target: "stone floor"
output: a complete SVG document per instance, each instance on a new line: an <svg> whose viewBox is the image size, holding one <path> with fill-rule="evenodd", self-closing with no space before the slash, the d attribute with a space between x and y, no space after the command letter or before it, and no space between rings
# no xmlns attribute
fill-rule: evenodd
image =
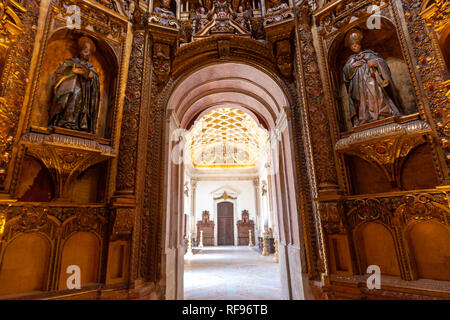
<svg viewBox="0 0 450 320"><path fill-rule="evenodd" d="M279 263L273 263L273 255L267 256L263 256L254 249L246 246L216 246L214 247L204 247L191 257L185 256L184 287L184 297L188 300L276 300L281 299L281 289Z"/></svg>

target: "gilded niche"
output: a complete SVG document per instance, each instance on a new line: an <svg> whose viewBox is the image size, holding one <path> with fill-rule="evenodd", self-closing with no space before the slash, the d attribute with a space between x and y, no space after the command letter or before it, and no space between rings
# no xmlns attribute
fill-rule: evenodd
<svg viewBox="0 0 450 320"><path fill-rule="evenodd" d="M400 46L394 26L388 20L382 20L382 29L367 29L363 26L359 25L346 32L340 33L331 44L328 55L328 59L339 105L338 110L338 118L341 132L349 131L358 126L393 116L409 115L418 112L416 97L412 84L411 76ZM372 91L360 91L359 84L352 77L357 69L366 70L367 81L372 82ZM364 109L358 110L359 105L358 98L366 101L368 96L374 97L376 92L380 105L384 106L373 109L374 105L365 103L365 107L371 106L372 110ZM352 33L354 47L361 46L359 54L351 50L350 37ZM356 63L355 58L362 58L363 65L353 68L350 64ZM358 111L364 111L366 116L360 121ZM369 61L377 60L377 66L367 66ZM362 33L359 35L354 34L355 29ZM376 87L378 91L373 91ZM366 97L364 100L362 94Z"/></svg>
<svg viewBox="0 0 450 320"><path fill-rule="evenodd" d="M80 37L78 40L78 47L79 53L76 57L66 60L56 71L53 76L52 85L52 93L53 97L52 110L49 123L50 127L56 126L74 130L85 131L95 134L97 117L100 100L100 85L98 72L95 68L89 61L90 55L95 52L96 48L94 42L87 37Z"/></svg>
<svg viewBox="0 0 450 320"><path fill-rule="evenodd" d="M395 101L397 101L390 70L387 64L378 54L371 50L367 49L362 49L361 43L363 36L362 32L357 29L351 29L346 36L346 46L351 48L353 54L348 58L343 70L343 75L347 90L349 99L350 118L354 126L360 125L392 116L400 116L401 114Z"/></svg>
<svg viewBox="0 0 450 320"><path fill-rule="evenodd" d="M51 35L45 52L40 74L40 80L37 89L40 93L33 103L31 118L31 125L37 127L61 128L89 133L102 138L110 138L111 133L112 119L114 109L112 104L114 100L115 92L114 88L117 80L117 60L108 45L102 40L68 30L60 30Z"/></svg>

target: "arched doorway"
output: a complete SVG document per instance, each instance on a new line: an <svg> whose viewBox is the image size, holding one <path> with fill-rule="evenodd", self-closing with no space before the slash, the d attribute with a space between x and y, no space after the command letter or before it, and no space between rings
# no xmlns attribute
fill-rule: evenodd
<svg viewBox="0 0 450 320"><path fill-rule="evenodd" d="M297 203L296 184L298 174L295 169L292 127L286 113L293 104L287 87L273 68L266 64L269 54L267 50L267 56L253 54L254 59L217 59L217 55L206 60L200 57L190 62L193 67L187 71L177 68L175 60L174 74L176 78L167 92L167 118L165 128L165 162L164 175L166 190L163 205L162 275L165 280L167 299L183 299L183 268L185 245L183 237L184 222L183 193L184 189L183 136L202 115L214 109L227 107L240 109L252 116L260 125L270 131L271 175L267 188L271 189L273 196L272 203L276 222L275 231L279 236L279 255L281 271L282 299L307 299L311 296L306 272L302 272L302 266L306 265L302 251L304 240Z"/></svg>

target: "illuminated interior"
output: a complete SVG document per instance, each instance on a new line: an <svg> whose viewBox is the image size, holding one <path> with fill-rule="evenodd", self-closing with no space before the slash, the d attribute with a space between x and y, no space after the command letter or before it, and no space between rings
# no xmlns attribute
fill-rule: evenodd
<svg viewBox="0 0 450 320"><path fill-rule="evenodd" d="M186 145L192 165L196 168L248 168L256 166L261 154L267 145L268 139L268 132L263 128L248 114L241 110L234 108L219 108L211 111L201 117L195 124L186 137Z"/></svg>

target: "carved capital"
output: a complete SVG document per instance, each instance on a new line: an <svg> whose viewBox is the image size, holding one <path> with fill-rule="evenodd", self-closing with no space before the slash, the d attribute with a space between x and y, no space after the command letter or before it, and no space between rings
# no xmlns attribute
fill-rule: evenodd
<svg viewBox="0 0 450 320"><path fill-rule="evenodd" d="M319 202L318 209L321 221L322 226L328 234L340 233L344 233L346 230L343 217L341 215L341 207L338 202Z"/></svg>
<svg viewBox="0 0 450 320"><path fill-rule="evenodd" d="M134 221L135 217L135 213L136 209L132 208L115 208L115 214L116 212L115 220L112 232L112 238L114 239L125 236L130 236L133 230Z"/></svg>

